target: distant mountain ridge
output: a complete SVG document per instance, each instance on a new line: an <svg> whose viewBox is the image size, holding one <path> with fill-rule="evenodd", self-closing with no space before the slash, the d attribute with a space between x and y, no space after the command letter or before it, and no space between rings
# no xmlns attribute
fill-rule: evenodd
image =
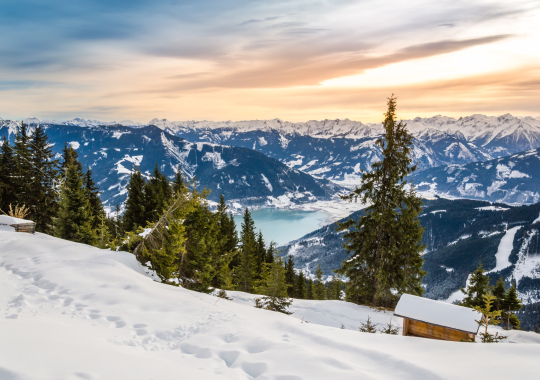
<svg viewBox="0 0 540 380"><path fill-rule="evenodd" d="M369 124L348 120L329 120L294 123L282 121L278 119L230 122L192 121L173 122L163 119L153 119L149 123L168 133L192 142L200 142L253 149L279 161L291 168L303 172L321 180L329 180L341 186L352 187L360 182L361 170L370 170L373 164L381 159L380 149L374 144L382 132L381 124ZM430 118L417 118L405 121L414 137L414 156L421 171L430 170L435 172L453 170L455 165L463 165L497 159L524 151L540 148L540 117L515 117L509 114L495 116L473 115L457 119L438 115ZM451 185L437 184L437 193L455 197L465 197L515 203L533 203L538 201L538 192L525 185L519 187L511 194L509 181L500 190L509 190L504 194L485 190L483 196L474 196L470 178L463 191L450 189ZM101 122L81 119L74 119L61 124L67 126L92 127ZM425 181L423 172L416 173L419 182L432 183L433 175ZM140 123L123 121L133 129L144 128ZM28 123L50 125L37 119L26 119ZM16 122L3 122L10 130L15 131ZM486 180L486 188L495 182ZM441 174L437 182L442 180Z"/></svg>
<svg viewBox="0 0 540 380"><path fill-rule="evenodd" d="M423 280L425 287L425 296L433 299L448 300L460 287L465 287L468 276L481 262L488 271L492 271L490 278L493 285L501 276L508 285L515 280L519 294L527 306L520 317L527 329L532 329L536 323L540 323L540 314L535 312L540 308L540 209L540 203L528 206L516 207L483 201L462 199L452 200L440 198L433 200L426 200L419 220L424 229L423 244L427 244L423 255L424 261L423 269L428 273ZM337 222L325 226L279 248L283 256L294 255L296 269L302 269L309 275L313 276L320 263L325 276L332 276L332 269L337 269L348 256L343 246L343 232L336 232ZM496 257L502 238L514 228L518 228L504 253L509 266L500 268ZM360 210L341 220L343 222L349 219L358 220L364 211Z"/></svg>
<svg viewBox="0 0 540 380"><path fill-rule="evenodd" d="M534 149L491 160L461 165L454 165L444 166L428 169L416 173L412 176L420 191L426 194L438 195L444 197L451 197L488 200L494 202L502 202L512 204L532 204L540 201L540 149Z"/></svg>
<svg viewBox="0 0 540 380"><path fill-rule="evenodd" d="M327 180L316 179L296 169L292 169L280 162L251 149L200 142L192 143L168 133L154 126L148 126L135 129L118 125L84 127L57 125L45 125L45 130L54 146L53 151L58 154L67 142L78 151L83 166L92 168L95 181L103 192L101 197L105 204L111 207L124 201L127 193L126 186L133 167L138 166L146 177L150 177L156 163L161 171L170 178L174 175L179 164L187 178L197 177L200 188L205 187L211 190L210 200L217 201L221 192L232 207L286 205L292 203L302 203L322 199L330 199L340 188ZM14 139L12 125L0 125L0 136L7 135ZM30 130L36 125L32 124Z"/></svg>

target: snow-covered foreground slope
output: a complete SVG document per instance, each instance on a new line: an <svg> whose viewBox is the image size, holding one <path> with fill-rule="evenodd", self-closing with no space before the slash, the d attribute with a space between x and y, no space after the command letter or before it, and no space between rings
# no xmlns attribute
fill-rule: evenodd
<svg viewBox="0 0 540 380"><path fill-rule="evenodd" d="M497 344L489 345L446 342L407 337L360 333L354 329L369 313L376 322L384 323L390 315L338 301L294 301L293 316L252 308L251 295L233 292L234 302L154 282L129 253L101 250L39 234L35 235L0 231L0 379L252 379L298 380L303 379L396 379L477 378L533 378L538 372L537 358L540 353L539 344ZM516 341L538 342L534 333L520 333L524 336ZM302 323L302 316L311 323ZM347 329L338 328L342 322Z"/></svg>

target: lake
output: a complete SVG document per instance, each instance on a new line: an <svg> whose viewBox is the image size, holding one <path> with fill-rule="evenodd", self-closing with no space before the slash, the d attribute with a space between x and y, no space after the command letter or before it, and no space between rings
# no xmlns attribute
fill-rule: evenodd
<svg viewBox="0 0 540 380"><path fill-rule="evenodd" d="M291 241L299 238L311 232L320 228L324 225L330 223L328 214L320 211L306 211L269 208L252 211L251 215L254 221L256 233L261 230L266 244L270 243L270 241L274 241L278 245L283 245ZM240 238L241 224L243 220L243 215L235 215L234 218L237 226L237 230Z"/></svg>

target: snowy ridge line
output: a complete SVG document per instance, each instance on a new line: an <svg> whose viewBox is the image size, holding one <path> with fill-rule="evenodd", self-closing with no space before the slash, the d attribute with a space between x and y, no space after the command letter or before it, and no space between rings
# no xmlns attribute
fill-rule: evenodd
<svg viewBox="0 0 540 380"><path fill-rule="evenodd" d="M154 118L147 123L136 122L131 120L111 121L107 122L80 118L65 121L51 120L43 120L36 118L23 119L24 123L45 125L53 124L85 127L119 125L134 127L140 127L154 125L166 130L177 131L181 129L206 130L226 129L237 132L245 132L259 130L265 131L276 130L285 134L298 134L316 136L325 138L338 137L358 138L363 137L374 137L382 133L382 123L364 123L347 119L323 120L312 120L304 122L289 122L278 119L266 120L224 121L172 121ZM513 116L508 113L500 116L488 116L476 114L457 119L440 115L426 118L419 117L408 120L403 120L413 134L424 136L438 132L444 132L452 135L461 136L468 140L472 140L482 138L481 146L488 146L495 138L499 139L512 134L519 128L524 130L522 137L528 139L534 138L525 132L540 133L540 117L524 116ZM7 120L2 124L11 125L18 122ZM466 150L461 154L466 154Z"/></svg>

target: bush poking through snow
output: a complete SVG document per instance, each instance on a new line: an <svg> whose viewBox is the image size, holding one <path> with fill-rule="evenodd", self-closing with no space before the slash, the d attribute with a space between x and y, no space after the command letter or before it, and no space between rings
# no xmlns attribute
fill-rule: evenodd
<svg viewBox="0 0 540 380"><path fill-rule="evenodd" d="M368 317L367 322L363 323L360 324L362 325L358 328L361 332L372 333L376 333L377 331L376 326L379 324L376 324L372 323L369 316Z"/></svg>
<svg viewBox="0 0 540 380"><path fill-rule="evenodd" d="M380 333L383 334L398 335L399 331L399 328L397 327L393 327L392 324L392 320L390 320L390 321L386 326L385 328L379 329Z"/></svg>
<svg viewBox="0 0 540 380"><path fill-rule="evenodd" d="M221 298L228 300L232 300L232 298L228 296L225 290L221 289L220 289L216 295L216 297Z"/></svg>

